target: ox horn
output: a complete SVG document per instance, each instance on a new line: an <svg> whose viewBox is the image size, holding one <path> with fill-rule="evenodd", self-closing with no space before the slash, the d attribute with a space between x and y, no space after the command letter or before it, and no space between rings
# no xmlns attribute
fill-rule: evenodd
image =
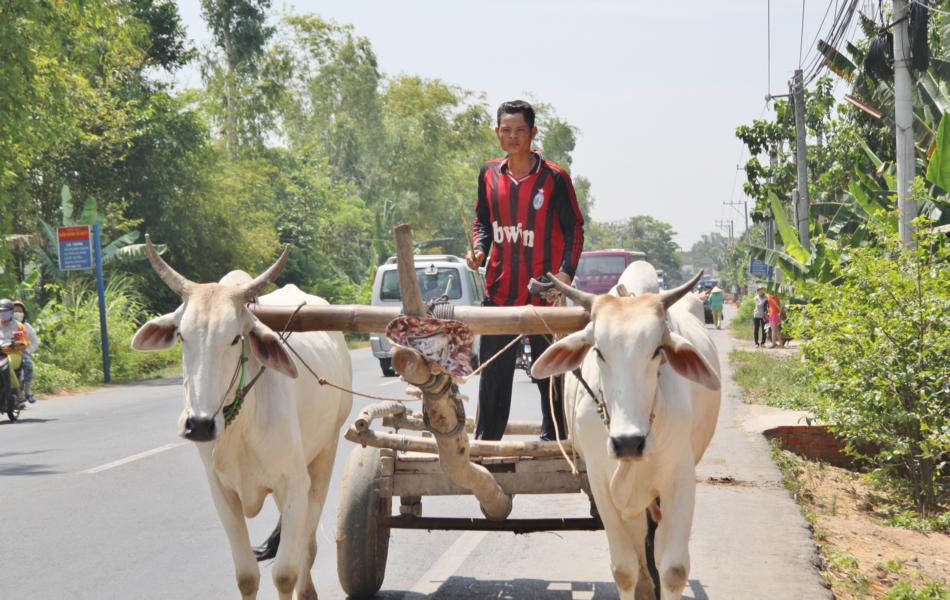
<svg viewBox="0 0 950 600"><path fill-rule="evenodd" d="M694 287L704 273L704 270L700 270L692 279L674 289L661 292L660 296L665 309L668 309Z"/></svg>
<svg viewBox="0 0 950 600"><path fill-rule="evenodd" d="M184 296L193 283L177 272L163 260L154 248L149 235L145 235L147 257L150 263L160 278L169 288L180 296Z"/></svg>
<svg viewBox="0 0 950 600"><path fill-rule="evenodd" d="M245 298L250 301L257 297L264 287L275 280L280 274L286 265L288 259L290 248L288 243L284 248L281 254L274 264L250 282L242 286L244 291Z"/></svg>
<svg viewBox="0 0 950 600"><path fill-rule="evenodd" d="M590 311L596 295L579 290L566 284L549 272L547 275L554 287L563 294L579 305Z"/></svg>

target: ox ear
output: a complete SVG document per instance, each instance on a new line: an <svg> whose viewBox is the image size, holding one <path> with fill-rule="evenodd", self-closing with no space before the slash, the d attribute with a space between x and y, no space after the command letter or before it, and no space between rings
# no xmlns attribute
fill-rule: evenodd
<svg viewBox="0 0 950 600"><path fill-rule="evenodd" d="M176 313L168 313L147 322L138 329L131 342L131 347L138 351L156 351L163 350L173 347L176 341L175 336L178 331Z"/></svg>
<svg viewBox="0 0 950 600"><path fill-rule="evenodd" d="M671 332L668 340L663 347L666 359L677 373L688 379L714 391L720 389L720 379L717 373L702 355L686 338Z"/></svg>
<svg viewBox="0 0 950 600"><path fill-rule="evenodd" d="M554 343L539 357L535 361L531 370L532 378L541 379L567 372L579 367L582 363L588 351L593 346L593 324L589 324L583 330L575 332Z"/></svg>
<svg viewBox="0 0 950 600"><path fill-rule="evenodd" d="M268 327L254 319L254 324L247 336L253 354L260 363L291 378L296 378L298 374L297 368L278 335Z"/></svg>

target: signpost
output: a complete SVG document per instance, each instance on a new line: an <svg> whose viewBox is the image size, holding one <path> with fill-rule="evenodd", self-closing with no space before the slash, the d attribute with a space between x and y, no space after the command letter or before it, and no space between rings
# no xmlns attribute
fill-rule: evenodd
<svg viewBox="0 0 950 600"><path fill-rule="evenodd" d="M91 226L87 225L67 226L57 228L59 263L59 268L64 271L75 270L87 270L93 268L93 263L91 247Z"/></svg>
<svg viewBox="0 0 950 600"><path fill-rule="evenodd" d="M95 267L96 274L99 308L103 370L105 383L111 383L105 303L105 299L100 232L100 225L91 225L65 226L57 228L58 254L60 270L68 271L73 270L87 270Z"/></svg>
<svg viewBox="0 0 950 600"><path fill-rule="evenodd" d="M767 280L771 280L773 275L773 268L766 263L757 259L750 257L749 272L752 276L760 278L766 278Z"/></svg>

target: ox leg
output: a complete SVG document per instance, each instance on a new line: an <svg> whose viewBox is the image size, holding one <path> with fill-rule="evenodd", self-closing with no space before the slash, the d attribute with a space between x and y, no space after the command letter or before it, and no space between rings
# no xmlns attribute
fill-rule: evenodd
<svg viewBox="0 0 950 600"><path fill-rule="evenodd" d="M318 597L312 576L312 570L317 552L317 538L316 533L325 503L336 452L334 447L322 453L309 464L308 468L310 483L309 502L306 526L304 530L307 535L307 549L302 555L301 569L298 578L296 591L298 600L317 600Z"/></svg>
<svg viewBox="0 0 950 600"><path fill-rule="evenodd" d="M661 584L661 600L679 600L688 581L690 562L688 548L695 502L695 471L691 456L681 461L671 487L660 495L663 517L658 525L656 533L656 561Z"/></svg>
<svg viewBox="0 0 950 600"><path fill-rule="evenodd" d="M645 596L639 583L641 569L640 565L646 533L646 518L643 512L634 519L625 521L611 501L608 484L596 485L591 481L592 490L607 537L611 561L611 570L617 587L620 600L653 600L652 596Z"/></svg>
<svg viewBox="0 0 950 600"><path fill-rule="evenodd" d="M256 598L259 586L260 574L258 563L253 552L239 497L235 492L224 487L213 472L209 472L208 476L213 500L220 520L226 532L230 544L235 570L236 581L243 600L251 600Z"/></svg>
<svg viewBox="0 0 950 600"><path fill-rule="evenodd" d="M297 468L292 468L289 475L285 475L274 491L274 495L281 513L281 542L277 552L272 572L273 580L278 591L280 600L291 600L299 577L303 575L300 570L306 548L305 541L309 501L310 478L302 464ZM295 459L294 464L300 464Z"/></svg>

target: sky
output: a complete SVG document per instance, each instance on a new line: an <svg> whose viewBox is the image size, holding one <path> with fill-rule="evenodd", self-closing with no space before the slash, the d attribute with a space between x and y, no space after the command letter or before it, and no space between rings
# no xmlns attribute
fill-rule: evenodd
<svg viewBox="0 0 950 600"><path fill-rule="evenodd" d="M787 93L787 81L799 64L799 49L807 65L818 29L827 30L833 17L821 24L830 2L832 11L839 0L681 0L677 2L626 0L484 0L477 2L465 0L299 0L273 3L272 12L317 13L323 18L350 25L371 41L383 72L388 75L410 74L439 79L483 95L492 109L503 101L530 96L554 106L558 115L580 129L571 172L591 179L595 204L591 215L597 221L612 221L645 214L672 224L677 242L686 250L704 234L720 230L716 222L732 220L736 236L745 228L744 207L726 204L746 200L742 192L743 173L736 170L748 157L733 133L736 127L767 114L765 98L771 70L771 93ZM189 37L201 47L211 41L197 0L177 0ZM196 65L177 74L179 87L195 87L201 84Z"/></svg>

